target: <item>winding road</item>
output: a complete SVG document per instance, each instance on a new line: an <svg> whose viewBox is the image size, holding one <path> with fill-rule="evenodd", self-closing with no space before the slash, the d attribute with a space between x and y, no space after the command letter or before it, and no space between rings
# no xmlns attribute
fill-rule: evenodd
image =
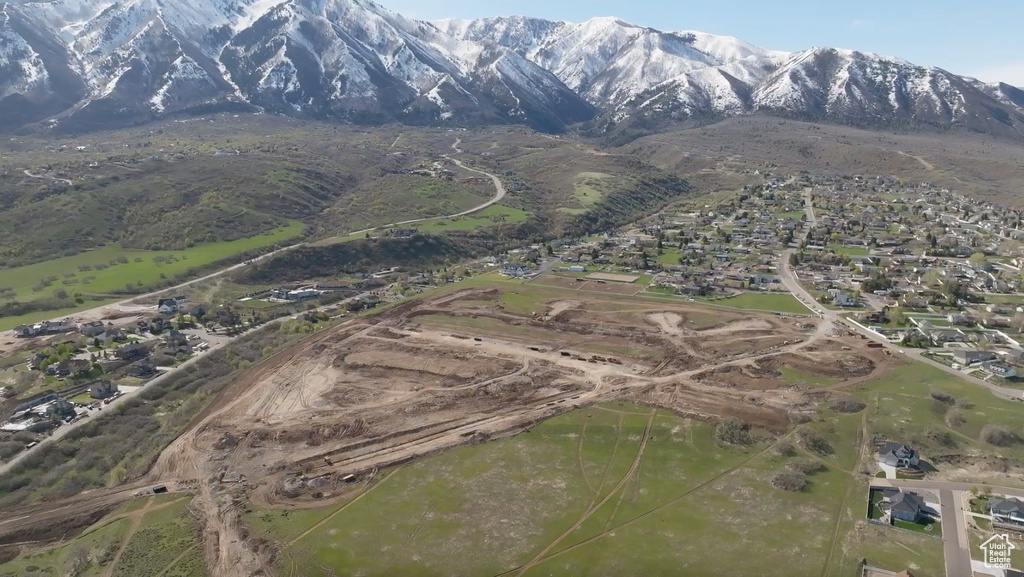
<svg viewBox="0 0 1024 577"><path fill-rule="evenodd" d="M68 179L54 177L46 175L38 175L32 173L27 169L23 171L25 175L29 177L38 179L51 180L65 183L69 186L73 186L73 182Z"/></svg>

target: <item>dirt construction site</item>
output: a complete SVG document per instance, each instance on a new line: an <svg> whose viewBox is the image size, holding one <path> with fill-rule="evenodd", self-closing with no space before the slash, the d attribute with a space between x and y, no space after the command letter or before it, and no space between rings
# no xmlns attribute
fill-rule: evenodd
<svg viewBox="0 0 1024 577"><path fill-rule="evenodd" d="M196 494L193 509L201 521L205 560L213 575L271 574L269 545L252 541L238 519L245 502L282 509L321 506L349 495L356 481L365 482L397 465L453 447L513 435L561 412L603 401L620 400L664 408L684 416L712 421L732 416L773 432L789 429L796 414L812 411L818 402L841 389L884 373L890 358L830 323L813 317L780 316L613 295L589 294L508 284L461 289L413 300L326 329L241 374L201 416L163 453L144 482L12 512L0 521L0 536L25 529L29 524L75 513L85 515L129 497L133 490L158 485Z"/></svg>

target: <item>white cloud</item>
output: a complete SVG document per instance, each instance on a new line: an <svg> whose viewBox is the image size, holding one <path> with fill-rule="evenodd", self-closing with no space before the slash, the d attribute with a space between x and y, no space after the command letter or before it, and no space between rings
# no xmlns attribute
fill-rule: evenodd
<svg viewBox="0 0 1024 577"><path fill-rule="evenodd" d="M1020 62L1010 63L977 69L968 74L985 82L1001 82L1020 87L1024 87L1024 61Z"/></svg>

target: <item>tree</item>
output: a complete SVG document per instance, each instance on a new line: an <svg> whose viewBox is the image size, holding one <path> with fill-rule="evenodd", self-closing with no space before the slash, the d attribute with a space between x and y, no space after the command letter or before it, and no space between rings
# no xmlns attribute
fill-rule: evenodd
<svg viewBox="0 0 1024 577"><path fill-rule="evenodd" d="M906 322L906 315L902 309L898 308L890 309L889 315L891 323L897 326L903 326Z"/></svg>
<svg viewBox="0 0 1024 577"><path fill-rule="evenodd" d="M980 252L976 252L969 257L968 261L973 267L982 269L986 268L987 263L987 259L986 255Z"/></svg>

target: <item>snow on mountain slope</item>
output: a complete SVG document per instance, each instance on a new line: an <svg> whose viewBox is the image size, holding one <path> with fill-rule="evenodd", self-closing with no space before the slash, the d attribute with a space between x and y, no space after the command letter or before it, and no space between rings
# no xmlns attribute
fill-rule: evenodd
<svg viewBox="0 0 1024 577"><path fill-rule="evenodd" d="M58 39L65 53L65 63L88 92L67 114L78 117L91 115L90 124L116 108L125 122L184 108L254 105L269 111L313 117L331 117L364 122L399 120L413 122L514 120L552 131L593 117L594 109L546 70L510 51L448 36L431 25L403 17L367 0L58 0L0 5L17 11L42 37ZM3 94L27 94L35 86L46 86L47 65L34 53L33 43L24 39L10 24L0 19L4 76L0 83Z"/></svg>
<svg viewBox="0 0 1024 577"><path fill-rule="evenodd" d="M0 0L0 130L49 120L48 126L72 130L140 123L158 115L181 111L258 110L314 118L331 118L363 123L399 121L413 124L515 122L554 132L603 112L602 127L631 119L717 117L761 111L854 123L874 124L919 122L1017 134L1024 125L1024 91L1004 84L987 84L893 58L846 50L818 48L793 54L763 49L736 38L693 31L664 32L606 17L573 24L523 17L423 22L404 17L365 0Z"/></svg>
<svg viewBox="0 0 1024 577"><path fill-rule="evenodd" d="M722 75L709 72L696 72L744 61L743 65L726 73L750 81L757 81L787 57L787 53L767 51L732 37L695 32L663 32L627 23L615 18L597 18L578 24L517 17L504 17L469 21L449 20L434 22L440 29L456 37L505 46L551 71L570 87L583 94L590 102L600 106L617 106L659 85L674 80L691 83L704 79L720 85L703 87L710 92L719 91Z"/></svg>

